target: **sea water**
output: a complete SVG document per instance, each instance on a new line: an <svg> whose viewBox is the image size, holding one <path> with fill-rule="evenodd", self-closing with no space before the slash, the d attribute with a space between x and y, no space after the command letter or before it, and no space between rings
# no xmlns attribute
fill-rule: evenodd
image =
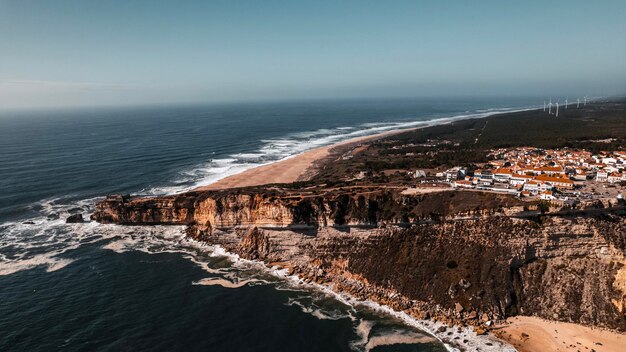
<svg viewBox="0 0 626 352"><path fill-rule="evenodd" d="M463 341L471 348L498 350L502 347L463 331L433 337L438 324L414 321L407 316L370 302L358 302L320 287L306 285L257 263L241 260L217 248L186 239L180 226L126 227L94 223L65 224L66 217L79 212L88 218L96 202L107 194L120 193L159 195L182 192L262 164L274 162L314 148L350 138L406 127L421 126L533 107L537 99L467 99L444 99L361 100L81 109L0 112L0 351L127 351L444 351Z"/></svg>

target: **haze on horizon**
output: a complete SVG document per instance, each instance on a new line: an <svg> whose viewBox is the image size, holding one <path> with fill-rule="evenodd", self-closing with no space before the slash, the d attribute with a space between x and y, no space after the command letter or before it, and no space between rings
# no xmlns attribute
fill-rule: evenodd
<svg viewBox="0 0 626 352"><path fill-rule="evenodd" d="M0 0L0 108L32 108L74 106L128 105L166 103L379 97L522 95L579 95L604 96L626 94L626 3L622 0L581 1L532 1L516 2L494 1L385 2L363 1L190 1L181 3L161 1L119 1L97 2L77 0L40 1L28 0Z"/></svg>

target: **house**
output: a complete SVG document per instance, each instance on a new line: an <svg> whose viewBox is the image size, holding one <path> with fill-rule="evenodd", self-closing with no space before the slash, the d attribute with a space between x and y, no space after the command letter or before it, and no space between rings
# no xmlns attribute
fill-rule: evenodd
<svg viewBox="0 0 626 352"><path fill-rule="evenodd" d="M552 191L544 191L540 193L540 199L545 200L556 200L556 198L553 194Z"/></svg>
<svg viewBox="0 0 626 352"><path fill-rule="evenodd" d="M607 181L610 183L617 183L622 181L623 175L619 173L613 172L614 173L610 173L607 177Z"/></svg>
<svg viewBox="0 0 626 352"><path fill-rule="evenodd" d="M447 170L443 173L445 178L447 181L451 181L459 179L464 179L466 172L467 171L463 168L459 167L454 167L452 168Z"/></svg>
<svg viewBox="0 0 626 352"><path fill-rule="evenodd" d="M479 185L484 186L488 186L493 185L494 181L492 178L478 178L476 183Z"/></svg>
<svg viewBox="0 0 626 352"><path fill-rule="evenodd" d="M526 191L532 194L537 194L540 190L540 183L535 181L530 181L526 183L525 183L523 187L523 191Z"/></svg>
<svg viewBox="0 0 626 352"><path fill-rule="evenodd" d="M527 191L533 194L537 194L544 191L549 190L550 190L554 187L546 183L534 180L524 183L523 190Z"/></svg>
<svg viewBox="0 0 626 352"><path fill-rule="evenodd" d="M598 170L596 174L596 181L601 182L607 182L608 178L608 172L607 172L603 170Z"/></svg>
<svg viewBox="0 0 626 352"><path fill-rule="evenodd" d="M426 171L424 170L415 170L412 174L413 178L425 178L426 176Z"/></svg>
<svg viewBox="0 0 626 352"><path fill-rule="evenodd" d="M473 188L474 186L472 183L472 182L465 180L456 180L452 182L452 186L455 188Z"/></svg>
<svg viewBox="0 0 626 352"><path fill-rule="evenodd" d="M512 195L518 196L520 195L520 191L514 188L495 187L491 188L491 191L496 192L510 194L514 194Z"/></svg>
<svg viewBox="0 0 626 352"><path fill-rule="evenodd" d="M504 182L508 182L512 175L513 174L511 169L506 168L502 168L500 169L495 169L493 172L493 178L495 181Z"/></svg>
<svg viewBox="0 0 626 352"><path fill-rule="evenodd" d="M557 188L566 189L570 189L574 188L574 181L571 180L564 177L556 177L545 175L540 175L536 177L535 176L535 180L545 183Z"/></svg>
<svg viewBox="0 0 626 352"><path fill-rule="evenodd" d="M546 174L551 176L558 175L565 175L565 172L563 168L559 166L555 166L553 167L545 166L547 167L542 167L538 169L542 174Z"/></svg>
<svg viewBox="0 0 626 352"><path fill-rule="evenodd" d="M493 179L493 175L491 170L487 169L483 170L475 170L474 175L476 177L483 179Z"/></svg>
<svg viewBox="0 0 626 352"><path fill-rule="evenodd" d="M513 174L510 179L509 181L511 185L516 186L520 186L533 179L533 176L518 174Z"/></svg>
<svg viewBox="0 0 626 352"><path fill-rule="evenodd" d="M572 176L573 180L578 181L585 181L587 176L585 172L584 171L580 169L576 169L574 174Z"/></svg>
<svg viewBox="0 0 626 352"><path fill-rule="evenodd" d="M552 176L557 175L565 175L565 171L561 167L557 166L552 167L548 166L543 166L545 167L526 168L528 169L524 170L527 174L539 175L544 174Z"/></svg>
<svg viewBox="0 0 626 352"><path fill-rule="evenodd" d="M617 159L616 159L612 157L604 157L606 158L602 158L601 162L602 164L613 165L617 163Z"/></svg>

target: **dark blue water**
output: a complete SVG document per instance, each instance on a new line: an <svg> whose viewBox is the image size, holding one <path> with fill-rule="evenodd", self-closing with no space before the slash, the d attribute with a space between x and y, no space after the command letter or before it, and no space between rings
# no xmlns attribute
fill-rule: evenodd
<svg viewBox="0 0 626 352"><path fill-rule="evenodd" d="M401 127L418 126L432 120L462 116L474 116L536 105L534 99L423 100L349 101L329 101L290 103L16 112L0 112L0 351L100 350L325 351L445 351L441 342L397 317L354 302L343 302L327 294L289 283L251 263L242 263L211 248L186 240L178 227L148 227L128 228L92 223L67 225L63 219L76 211L88 215L97 199L109 193L163 194L182 191L261 164L271 162L326 144L353 137ZM228 282L242 287L228 289ZM247 284L237 285L242 280L252 280Z"/></svg>

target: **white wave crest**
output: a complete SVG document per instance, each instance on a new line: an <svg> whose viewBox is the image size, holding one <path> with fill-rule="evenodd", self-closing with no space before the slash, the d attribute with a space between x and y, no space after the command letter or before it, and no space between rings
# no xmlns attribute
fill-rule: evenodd
<svg viewBox="0 0 626 352"><path fill-rule="evenodd" d="M255 151L236 153L223 158L217 158L188 170L183 170L174 184L141 190L139 194L154 195L160 195L184 192L198 187L205 186L225 178L242 172L252 168L284 160L303 153L309 150L354 138L372 135L393 130L423 127L450 123L457 120L473 118L481 118L504 112L526 111L537 107L519 109L511 108L483 109L444 117L397 122L382 122L364 123L360 125L351 127L323 128L316 130L298 132L281 138L261 140L262 145Z"/></svg>
<svg viewBox="0 0 626 352"><path fill-rule="evenodd" d="M266 282L262 280L252 279L243 280L235 282L226 279L220 278L205 278L194 282L191 284L196 285L213 286L217 285L226 288L240 288L249 284L254 283L262 283Z"/></svg>
<svg viewBox="0 0 626 352"><path fill-rule="evenodd" d="M56 257L57 253L45 253L47 254L38 255L25 259L7 260L2 261L2 265L0 267L0 276L13 274L20 271L27 270L42 266L45 266L47 272L51 272L59 270L65 267L74 261L72 259Z"/></svg>
<svg viewBox="0 0 626 352"><path fill-rule="evenodd" d="M0 275L9 275L21 271L45 266L47 271L61 270L75 260L70 251L86 244L102 243L101 248L121 253L130 250L148 253L179 253L218 278L197 280L196 285L218 285L234 289L247 285L271 283L262 276L280 278L285 286L277 285L278 289L321 293L324 299L329 297L347 307L337 310L329 309L319 302L302 300L291 302L319 319L336 319L351 318L357 325L363 322L354 316L357 307L367 307L400 320L406 324L427 332L443 340L451 338L437 333L438 323L418 321L405 314L371 302L356 300L352 297L334 292L329 287L306 283L294 276L287 276L286 269L274 268L269 269L261 262L244 260L218 246L212 246L186 238L182 226L148 226L124 227L87 222L78 224L65 224L65 217L80 211L88 219L98 198L67 202L62 199L45 199L32 207L41 215L20 221L0 223ZM357 137L371 135L385 131L447 123L461 119L484 117L513 109L496 109L424 121L387 122L363 124L355 127L342 127L305 131L281 138L264 140L258 150L210 160L206 164L182 171L177 179L169 185L143 190L139 193L155 195L177 193L205 185L252 168L292 157L314 148ZM468 340L467 346L485 351L513 350L487 337L478 337L468 328L459 333L455 331L452 336ZM363 346L371 348L392 341L401 341L399 336L371 337L366 324L356 328ZM213 267L222 260L225 267Z"/></svg>

